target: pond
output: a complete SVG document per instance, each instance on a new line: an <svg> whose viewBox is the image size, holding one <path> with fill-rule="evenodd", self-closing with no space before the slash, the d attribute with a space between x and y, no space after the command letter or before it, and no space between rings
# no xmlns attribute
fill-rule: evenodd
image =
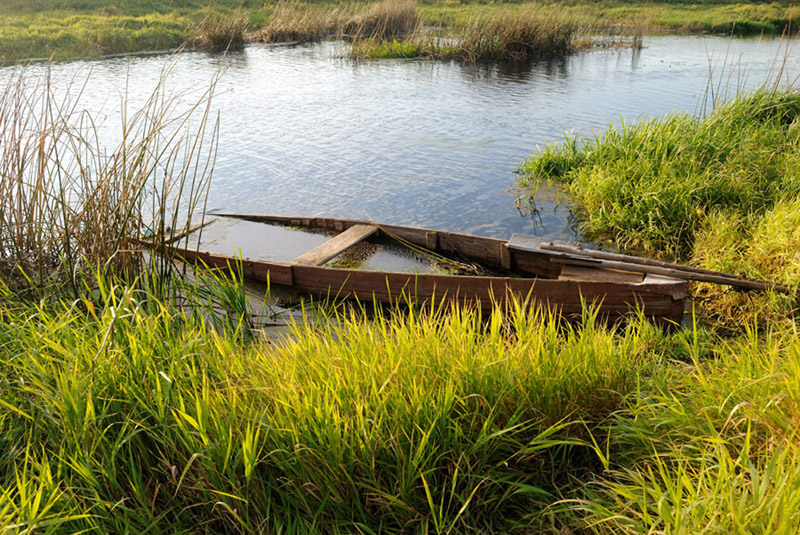
<svg viewBox="0 0 800 535"><path fill-rule="evenodd" d="M57 89L90 77L82 96L82 106L102 118L109 141L119 135L119 106L126 94L133 109L150 95L167 63L173 62L168 82L176 93L204 90L223 64L225 71L218 84L213 106L219 110L221 123L217 164L209 199L209 208L226 212L358 218L498 237L523 232L561 239L576 239L565 204L559 205L555 192L543 192L536 197L534 214L516 202L515 169L539 145L559 141L567 131L588 135L613 123L675 112L701 113L713 93L714 98L760 84L783 66L785 76L792 81L798 72L799 53L788 43L775 40L747 40L702 36L659 35L646 37L642 51L605 49L581 53L565 60L540 63L525 68L411 60L354 61L342 58L346 51L341 43L288 46L251 45L225 58L203 53L185 53L175 58L160 55L127 57L52 65L52 78Z"/></svg>

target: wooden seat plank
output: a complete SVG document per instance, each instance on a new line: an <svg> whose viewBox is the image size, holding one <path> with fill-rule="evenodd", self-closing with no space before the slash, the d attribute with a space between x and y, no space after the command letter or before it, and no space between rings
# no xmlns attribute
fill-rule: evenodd
<svg viewBox="0 0 800 535"><path fill-rule="evenodd" d="M337 256L350 247L372 235L378 230L376 226L365 224L356 224L334 237L311 250L294 259L291 263L312 266L320 266Z"/></svg>

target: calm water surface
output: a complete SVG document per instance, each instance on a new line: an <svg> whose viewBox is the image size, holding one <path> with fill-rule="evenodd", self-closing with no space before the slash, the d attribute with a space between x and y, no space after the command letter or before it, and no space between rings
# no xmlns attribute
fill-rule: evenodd
<svg viewBox="0 0 800 535"><path fill-rule="evenodd" d="M517 209L514 170L537 146L562 139L565 131L587 134L615 123L677 111L701 112L710 79L715 90L755 86L776 69L776 58L785 58L785 73L790 80L798 74L798 52L777 41L734 40L714 37L647 36L643 51L597 50L527 69L409 60L355 62L342 58L342 44L330 43L297 47L252 45L226 59L202 53L186 53L173 60L162 55L59 64L52 66L53 83L63 91L71 81L89 78L81 105L103 118L104 134L112 145L119 134L119 108L127 89L132 109L150 94L167 63L175 61L167 84L187 101L207 86L223 62L227 69L218 85L214 105L220 112L221 122L217 167L210 195L210 208L223 211L288 215L318 215L360 218L501 237L518 231L561 238L573 238L565 208L557 209L551 194L537 197L538 215Z"/></svg>

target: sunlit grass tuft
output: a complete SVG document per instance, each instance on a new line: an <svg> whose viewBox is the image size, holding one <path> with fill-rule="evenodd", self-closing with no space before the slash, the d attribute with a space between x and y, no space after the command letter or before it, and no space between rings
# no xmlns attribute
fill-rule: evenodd
<svg viewBox="0 0 800 535"><path fill-rule="evenodd" d="M590 314L576 327L523 307L483 315L472 309L379 312L370 318L358 311L329 316L329 321L297 325L293 334L279 343L239 336L237 328L217 330L202 316L158 303L126 285L104 284L96 299L52 304L19 302L4 289L0 319L0 431L0 522L29 528L73 531L189 533L201 525L220 534L242 531L351 533L459 532L464 531L521 533L607 528L613 532L638 533L664 526L694 533L705 526L736 531L755 524L777 533L790 533L800 525L796 505L800 491L796 429L800 403L800 342L792 330L721 340L707 331L691 330L668 334L638 319L617 331L595 325Z"/></svg>
<svg viewBox="0 0 800 535"><path fill-rule="evenodd" d="M359 314L337 316L315 329L300 324L292 337L278 345L256 341L243 345L240 338L210 329L206 321L165 306L141 308L145 297L125 286L105 285L97 301L50 305L22 304L6 307L1 317L0 360L4 394L0 410L0 483L7 489L23 466L34 464L16 484L39 489L43 469L50 475L43 492L61 488L40 512L21 509L22 495L11 490L2 522L32 525L45 519L63 523L66 530L137 531L156 524L177 533L203 525L217 532L249 530L346 533L359 526L368 532L457 531L470 527L502 531L534 522L555 491L554 480L568 482L565 470L585 470L596 464L581 419L593 426L620 408L623 397L637 386L637 373L646 369L660 331L641 322L618 334L591 324L574 328L522 308L505 318L498 312L482 318L477 311L457 309L366 318Z"/></svg>

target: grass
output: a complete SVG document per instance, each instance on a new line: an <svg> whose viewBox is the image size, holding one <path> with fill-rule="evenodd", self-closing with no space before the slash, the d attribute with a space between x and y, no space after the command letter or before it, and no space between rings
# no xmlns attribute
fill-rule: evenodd
<svg viewBox="0 0 800 535"><path fill-rule="evenodd" d="M586 2L579 1L563 2L544 1L535 3L527 2L494 3L464 2L457 5L452 3L427 2L419 9L422 20L434 22L442 20L449 24L456 24L476 17L489 16L500 9L518 14L537 13L551 16L556 15L578 26L595 32L619 29L653 31L664 30L711 33L726 35L756 35L767 34L780 35L794 28L799 12L791 2L777 2L767 3L724 1L716 2L650 1L638 2L620 1Z"/></svg>
<svg viewBox="0 0 800 535"><path fill-rule="evenodd" d="M781 282L800 288L797 268L796 228L800 190L797 169L800 109L800 95L794 90L763 89L717 106L706 118L680 114L614 127L583 141L568 137L561 145L544 148L521 165L522 180L533 185L552 179L564 183L581 216L581 229L589 238L609 238L617 247L690 262L703 266ZM766 320L776 320L797 307L794 299L776 296L747 305L748 297L701 286L702 293L712 299L711 309L729 318L747 309L746 318L758 309Z"/></svg>
<svg viewBox="0 0 800 535"><path fill-rule="evenodd" d="M252 0L217 0L211 4L195 0L176 3L163 0L137 0L113 4L105 0L37 0L30 2L15 0L0 4L0 58L11 61L27 58L69 58L176 48L182 44L194 44L208 50L217 50L231 42L238 48L244 39L262 39L270 42L319 40L331 36L346 35L359 41L379 37L374 33L387 21L386 16L394 17L388 31L379 41L391 41L413 33L414 28L443 25L452 28L468 29L479 21L537 17L540 21L557 20L559 24L591 33L630 33L660 29L742 35L779 34L792 30L799 9L787 3L719 2L708 1L689 5L676 2L579 2L455 3L438 0L417 5L397 0L376 4L357 2L291 2L265 3Z"/></svg>
<svg viewBox="0 0 800 535"><path fill-rule="evenodd" d="M245 33L249 26L249 18L241 11L223 15L209 9L205 16L194 26L189 30L193 37L192 43L194 47L211 52L237 51L243 49L245 42Z"/></svg>
<svg viewBox="0 0 800 535"><path fill-rule="evenodd" d="M420 42L413 42L409 40L400 41L394 39L390 41L363 40L353 45L353 49L351 53L354 57L376 59L405 58L431 57L442 54L441 48L431 48Z"/></svg>
<svg viewBox="0 0 800 535"><path fill-rule="evenodd" d="M445 29L433 30L421 20L412 17L413 9L407 9L401 24L393 23L391 32L371 30L355 32L366 37L354 39L351 53L353 57L379 58L394 57L424 57L456 60L466 62L488 61L521 62L564 57L583 46L591 46L588 40L578 41L578 27L553 15L543 15L532 12L523 13L500 10L454 22ZM439 21L433 27L444 27L445 23Z"/></svg>
<svg viewBox="0 0 800 535"><path fill-rule="evenodd" d="M295 2L278 3L273 9L271 15L262 27L259 39L265 42L315 42L341 34L343 25L352 17L354 12L352 8L328 4L303 4Z"/></svg>
<svg viewBox="0 0 800 535"><path fill-rule="evenodd" d="M45 81L20 72L0 97L0 252L5 270L0 281L0 526L9 533L512 533L797 533L800 528L800 439L800 337L791 319L764 325L755 314L734 334L699 326L667 333L634 316L626 325L602 326L589 309L579 324L566 324L521 303L484 313L468 308L336 311L295 325L291 336L276 342L253 333L240 278L201 273L196 284L146 267L134 241L143 229L162 235L200 211L213 164L215 123L207 113L213 86L189 110L174 110L160 84L142 111L128 114L121 145L104 151L79 100L57 100ZM727 245L712 258L739 261L738 236L746 236L764 269L796 273L798 202L788 195L795 166L791 149L799 106L794 92L759 92L717 109L706 121L687 118L677 123L695 136L677 136L651 159L649 169L701 169L729 161L753 175L755 162L770 172L771 183L751 177L741 188L747 211L737 205L712 206L695 230L693 244ZM548 150L530 169L565 175L592 160L595 167L629 153L648 161L645 140L633 137L601 161L592 152ZM660 128L651 121L640 132ZM727 241L706 232L735 237Z"/></svg>
<svg viewBox="0 0 800 535"><path fill-rule="evenodd" d="M800 342L790 331L723 341L699 329L669 335L639 320L619 332L595 325L591 317L574 328L522 308L481 317L476 311L457 309L366 318L359 313L339 315L316 327L300 324L292 337L277 345L264 341L241 342L236 329L214 330L197 316L159 305L124 286L107 286L92 300L38 304L19 302L6 290L2 294L0 440L0 522L21 532L66 533L76 531L178 533L214 532L353 533L536 533L586 532L645 533L655 530L690 533L719 530L795 533L800 525L800 468L797 463Z"/></svg>

